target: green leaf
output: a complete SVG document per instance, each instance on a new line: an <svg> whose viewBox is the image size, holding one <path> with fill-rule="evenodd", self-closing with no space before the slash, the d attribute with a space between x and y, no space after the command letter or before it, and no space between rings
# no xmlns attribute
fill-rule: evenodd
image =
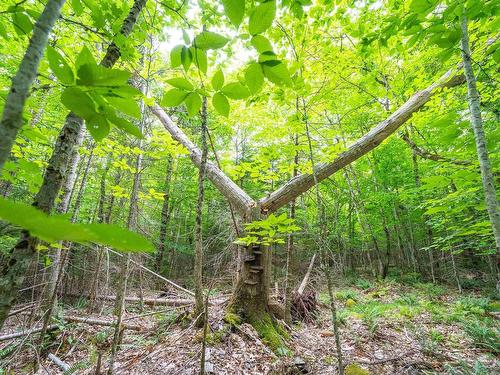
<svg viewBox="0 0 500 375"><path fill-rule="evenodd" d="M251 35L255 35L263 32L269 28L272 24L274 20L276 13L276 5L275 0L272 0L262 3L256 7L254 9L250 15L249 22L249 31Z"/></svg>
<svg viewBox="0 0 500 375"><path fill-rule="evenodd" d="M30 19L25 13L21 12L14 12L16 13L12 13L12 21L15 30L18 35L25 35L30 34L33 28L33 25Z"/></svg>
<svg viewBox="0 0 500 375"><path fill-rule="evenodd" d="M8 35L4 25L1 22L0 24L0 36L4 38L4 39L8 39Z"/></svg>
<svg viewBox="0 0 500 375"><path fill-rule="evenodd" d="M273 52L271 51L267 51L262 53L259 55L259 63L261 63L267 61L277 61L277 55Z"/></svg>
<svg viewBox="0 0 500 375"><path fill-rule="evenodd" d="M289 72L285 64L280 61L273 60L271 61L267 61L262 63L263 71L266 78L270 81L274 83L279 85L286 84L286 85L291 84L291 80Z"/></svg>
<svg viewBox="0 0 500 375"><path fill-rule="evenodd" d="M203 31L194 38L194 44L197 48L204 49L218 49L223 47L228 43L228 39L221 35L213 32L207 31Z"/></svg>
<svg viewBox="0 0 500 375"><path fill-rule="evenodd" d="M71 2L73 10L77 16L79 16L83 13L84 9L82 4L80 0L72 0L72 2Z"/></svg>
<svg viewBox="0 0 500 375"><path fill-rule="evenodd" d="M138 138L143 138L143 135L139 128L133 124L129 121L116 115L113 111L107 111L107 117L111 123L115 125L120 129Z"/></svg>
<svg viewBox="0 0 500 375"><path fill-rule="evenodd" d="M105 68L99 65L97 71L97 76L92 84L95 86L116 86L127 85L129 78L130 80L131 74L125 70Z"/></svg>
<svg viewBox="0 0 500 375"><path fill-rule="evenodd" d="M141 118L141 111L139 106L136 101L130 98L123 98L115 96L107 97L105 98L111 106L116 109L128 115L137 119Z"/></svg>
<svg viewBox="0 0 500 375"><path fill-rule="evenodd" d="M182 103L189 93L189 92L186 91L178 88L174 88L165 93L161 102L161 105L167 107L174 107L179 105Z"/></svg>
<svg viewBox="0 0 500 375"><path fill-rule="evenodd" d="M168 83L173 86L177 88L185 90L190 91L194 90L194 86L186 79L182 77L175 77L177 78L168 79L167 82Z"/></svg>
<svg viewBox="0 0 500 375"><path fill-rule="evenodd" d="M427 10L430 9L431 5L431 2L428 0L412 0L409 7L410 10L417 13L422 13Z"/></svg>
<svg viewBox="0 0 500 375"><path fill-rule="evenodd" d="M244 99L251 95L251 94L247 87L238 82L236 83L230 83L225 86L221 90L223 94L232 99Z"/></svg>
<svg viewBox="0 0 500 375"><path fill-rule="evenodd" d="M212 99L212 103L217 112L226 117L228 117L230 109L230 105L228 100L225 95L219 92L215 93Z"/></svg>
<svg viewBox="0 0 500 375"><path fill-rule="evenodd" d="M103 224L87 224L85 225L94 235L94 242L103 245L109 246L121 251L130 252L153 252L155 248L151 242L139 235L126 229L122 228L117 225Z"/></svg>
<svg viewBox="0 0 500 375"><path fill-rule="evenodd" d="M256 35L252 37L251 42L252 46L260 53L266 52L269 51L273 51L272 45L268 39L261 35Z"/></svg>
<svg viewBox="0 0 500 375"><path fill-rule="evenodd" d="M77 87L67 87L61 95L61 102L70 110L80 117L86 119L90 118L95 115L96 111L95 104L89 95Z"/></svg>
<svg viewBox="0 0 500 375"><path fill-rule="evenodd" d="M208 66L207 58L206 53L204 50L197 48L191 47L191 51L193 56L193 60L195 64L202 73L206 74Z"/></svg>
<svg viewBox="0 0 500 375"><path fill-rule="evenodd" d="M223 73L219 68L215 73L211 80L212 86L214 90L220 90L222 87L224 83L224 77Z"/></svg>
<svg viewBox="0 0 500 375"><path fill-rule="evenodd" d="M100 113L96 113L88 119L85 119L86 128L95 140L98 142L102 140L109 134L110 130L110 125L107 119L107 114Z"/></svg>
<svg viewBox="0 0 500 375"><path fill-rule="evenodd" d="M188 71L192 61L192 55L191 51L188 47L184 46L183 45L181 52L181 61L185 71Z"/></svg>
<svg viewBox="0 0 500 375"><path fill-rule="evenodd" d="M84 46L81 51L78 55L76 59L76 63L75 65L77 72L83 65L87 64L91 64L93 66L97 67L97 64L92 53L88 48L87 46Z"/></svg>
<svg viewBox="0 0 500 375"><path fill-rule="evenodd" d="M202 105L202 101L200 96L198 93L192 92L191 92L186 97L184 102L189 116L193 116L198 113Z"/></svg>
<svg viewBox="0 0 500 375"><path fill-rule="evenodd" d="M47 57L49 64L50 68L61 83L68 85L74 84L75 77L72 69L61 54L51 46L47 46Z"/></svg>
<svg viewBox="0 0 500 375"><path fill-rule="evenodd" d="M237 27L240 25L243 19L245 11L245 0L222 0L223 8L224 6L224 11L226 15L234 26Z"/></svg>
<svg viewBox="0 0 500 375"><path fill-rule="evenodd" d="M182 57L181 57L184 46L182 45L177 45L171 50L170 57L171 64L172 68L176 68L182 65Z"/></svg>
<svg viewBox="0 0 500 375"><path fill-rule="evenodd" d="M249 89L252 94L254 94L258 92L262 86L264 82L264 76L261 65L257 63L251 63L247 68L245 72L245 82Z"/></svg>
<svg viewBox="0 0 500 375"><path fill-rule="evenodd" d="M40 238L42 240L52 243L59 241L69 241L84 244L93 243L111 247L121 251L128 251L149 252L154 251L153 245L147 240L144 237L115 225L103 224L78 224L72 223L63 215L48 215L41 211L27 204L19 202L14 202L0 197L0 218L14 225L29 231L30 235Z"/></svg>

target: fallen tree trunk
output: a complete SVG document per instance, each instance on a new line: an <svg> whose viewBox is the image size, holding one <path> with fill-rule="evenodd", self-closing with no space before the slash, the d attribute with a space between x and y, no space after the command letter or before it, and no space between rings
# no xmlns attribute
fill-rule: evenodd
<svg viewBox="0 0 500 375"><path fill-rule="evenodd" d="M337 156L337 158L331 162L318 164L313 173L300 175L294 178L272 193L259 201L262 212L267 213L273 212L285 205L305 192L319 182L325 179L361 157L371 151L392 134L410 118L415 113L422 109L427 102L437 93L444 88L450 88L464 83L465 81L463 74L457 74L450 70L437 81L421 91L416 93L390 116L379 124Z"/></svg>
<svg viewBox="0 0 500 375"><path fill-rule="evenodd" d="M209 161L206 162L206 176L229 202L233 206L244 216L248 213L251 208L256 206L256 202L221 170L216 165ZM201 164L201 151L184 133L173 121L167 113L159 105L154 105L149 108L156 116L164 126L167 131L171 134L172 138L184 146L189 152L192 161L198 168Z"/></svg>
<svg viewBox="0 0 500 375"><path fill-rule="evenodd" d="M181 291L189 295L194 297L194 292L191 291L186 289L170 280L166 278L151 270L130 258L130 262L135 265L149 273L164 281L169 285L176 289ZM124 255L113 250L108 248L107 250L121 257Z"/></svg>
<svg viewBox="0 0 500 375"><path fill-rule="evenodd" d="M0 336L0 341L3 341L12 339L25 336L34 333L41 332L43 328L44 327L40 327L40 328L33 329L26 331L18 332L4 335ZM56 329L60 326L54 324L47 327L47 331L51 331Z"/></svg>
<svg viewBox="0 0 500 375"><path fill-rule="evenodd" d="M80 323L92 325L107 326L112 326L116 325L116 321L114 320L111 321L99 319L74 316L64 316L64 320L68 322ZM137 331L140 331L144 328L138 325L126 324L121 323L121 326L126 329Z"/></svg>
<svg viewBox="0 0 500 375"><path fill-rule="evenodd" d="M142 300L138 297L125 297L124 301L129 302L139 303L141 302L147 305L165 305L176 306L189 305L194 303L194 300L190 299L176 299L154 298L143 298ZM102 295L97 297L97 299L105 300L110 301L115 301L117 296L107 295Z"/></svg>
<svg viewBox="0 0 500 375"><path fill-rule="evenodd" d="M70 368L70 366L65 362L60 359L56 356L54 354L50 353L48 356L49 361L50 360L60 368L60 369L64 371L68 371Z"/></svg>

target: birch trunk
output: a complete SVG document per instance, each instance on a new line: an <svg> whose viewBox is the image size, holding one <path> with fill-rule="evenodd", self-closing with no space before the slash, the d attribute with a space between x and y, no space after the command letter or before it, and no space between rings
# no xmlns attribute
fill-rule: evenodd
<svg viewBox="0 0 500 375"><path fill-rule="evenodd" d="M30 88L36 78L39 65L45 51L49 35L56 21L59 17L61 8L66 0L49 0L34 27L30 41L18 70L12 81L11 87L5 103L0 126L0 172L9 156L16 137L19 130L23 125L23 112L25 103L29 95Z"/></svg>
<svg viewBox="0 0 500 375"><path fill-rule="evenodd" d="M464 14L461 21L462 37L461 41L463 66L467 84L468 92L468 103L470 112L471 122L474 134L478 158L480 166L486 205L491 224L496 245L497 257L500 250L500 213L496 196L495 184L487 147L480 107L480 99L471 62L471 54L469 44L468 27L467 18Z"/></svg>
<svg viewBox="0 0 500 375"><path fill-rule="evenodd" d="M48 214L52 211L56 199L61 189L62 184L68 174L71 163L71 158L77 145L83 125L83 120L70 111L66 118L65 123L58 137L51 157L47 166L41 188L35 198L34 205ZM5 262L0 272L0 330L16 297L17 291L22 283L26 272L31 262L35 258L36 252L37 239L30 237L28 232L24 231L15 247L10 252L8 262ZM126 37L130 34L140 12L145 5L146 0L135 0L134 4L131 9L121 28L120 33ZM116 43L111 43L100 65L107 67L112 67L120 57L120 51Z"/></svg>

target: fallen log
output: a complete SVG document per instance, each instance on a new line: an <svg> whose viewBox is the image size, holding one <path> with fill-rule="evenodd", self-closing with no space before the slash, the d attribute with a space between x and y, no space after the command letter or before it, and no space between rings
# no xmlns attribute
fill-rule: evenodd
<svg viewBox="0 0 500 375"><path fill-rule="evenodd" d="M138 297L126 297L123 299L127 302L132 302L139 303L141 302L147 305L161 305L180 306L194 304L194 300L190 299L176 299L154 298L143 298L142 300ZM115 301L117 296L106 295L102 295L97 297L97 299L105 300L110 301Z"/></svg>
<svg viewBox="0 0 500 375"><path fill-rule="evenodd" d="M115 320L110 321L99 319L85 317L71 316L64 316L64 320L67 322L83 323L84 324L104 326L115 326L116 324ZM122 324L122 328L136 331L140 331L144 328L138 325L128 324Z"/></svg>
<svg viewBox="0 0 500 375"><path fill-rule="evenodd" d="M50 353L48 356L49 361L50 360L60 368L60 369L64 371L68 371L70 368L70 366L65 362L60 359L56 356L54 354Z"/></svg>
<svg viewBox="0 0 500 375"><path fill-rule="evenodd" d="M18 332L13 333L0 336L0 341L3 341L25 336L34 333L41 332L43 327L39 327L41 328L31 329L26 331ZM54 324L47 327L47 331L51 331L56 329L60 326Z"/></svg>
<svg viewBox="0 0 500 375"><path fill-rule="evenodd" d="M189 290L188 290L168 279L151 270L148 268L130 258L130 262L147 272L160 279L164 281L168 284L174 288L187 294L194 297L195 293ZM107 248L108 251L112 253L121 257L123 257L123 255L122 254L111 249Z"/></svg>

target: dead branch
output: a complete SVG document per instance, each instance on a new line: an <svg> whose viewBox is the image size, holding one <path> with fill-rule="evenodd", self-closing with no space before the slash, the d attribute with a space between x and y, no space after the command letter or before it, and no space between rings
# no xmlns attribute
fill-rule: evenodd
<svg viewBox="0 0 500 375"><path fill-rule="evenodd" d="M60 368L64 371L68 371L70 368L70 366L65 362L60 359L56 356L54 354L50 353L48 356L49 361L50 360Z"/></svg>
<svg viewBox="0 0 500 375"><path fill-rule="evenodd" d="M430 152L422 148L417 145L409 138L408 134L405 133L400 136L408 145L414 152L422 158L434 161L441 162L445 162L453 164L462 166L466 166L473 165L472 161L467 160L463 160L455 159L443 156L436 153Z"/></svg>
<svg viewBox="0 0 500 375"><path fill-rule="evenodd" d="M27 331L18 332L4 335L0 336L0 341L3 341L25 336L29 335L33 333L41 332L42 331L42 327L39 328L31 329ZM47 331L50 331L55 330L59 327L55 324L48 326Z"/></svg>
<svg viewBox="0 0 500 375"><path fill-rule="evenodd" d="M99 319L89 318L74 316L64 316L64 320L68 322L82 323L91 325L108 326L112 326L116 325L116 321L110 321ZM140 331L144 328L142 326L136 325L126 324L122 324L122 328L136 331Z"/></svg>

